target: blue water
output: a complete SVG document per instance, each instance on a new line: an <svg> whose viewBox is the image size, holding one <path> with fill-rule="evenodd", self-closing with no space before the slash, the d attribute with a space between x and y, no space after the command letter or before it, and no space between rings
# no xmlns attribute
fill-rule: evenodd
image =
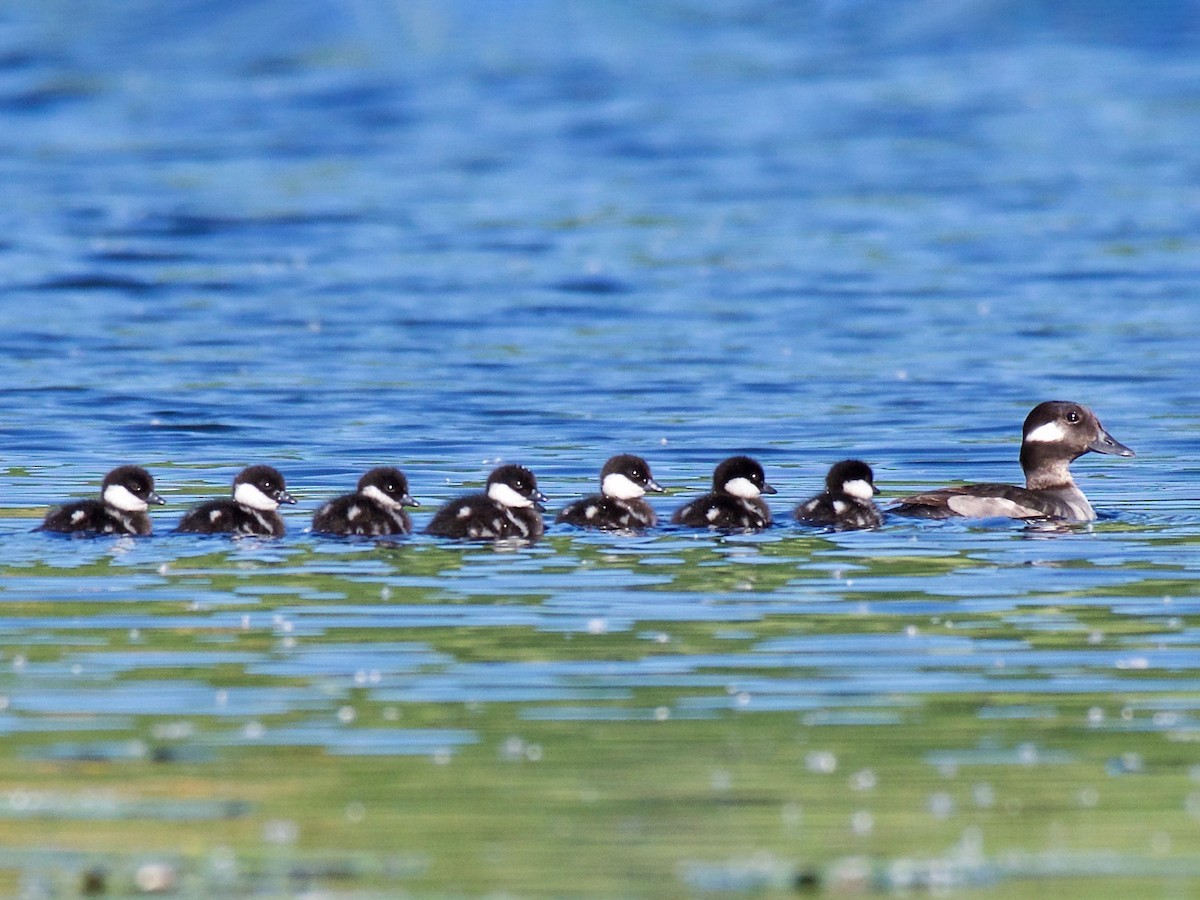
<svg viewBox="0 0 1200 900"><path fill-rule="evenodd" d="M516 704L517 722L662 718L638 689L670 690L675 719L788 709L821 722L900 722L906 708L946 694L1127 694L1148 731L1196 734L1200 407L1195 377L1200 345L1200 150L1200 10L1191 2L736 3L506 2L48 2L0 9L0 434L0 641L6 666L0 737L61 731L67 758L82 714L135 733L134 716L220 718L192 748L315 744L334 754L454 754L491 736L453 729L346 729L330 718L362 691L384 709L451 702ZM478 486L499 460L530 465L555 509L592 488L603 459L621 450L644 454L669 495L651 498L664 519L730 453L751 453L765 464L779 523L763 535L724 538L667 529L630 539L554 528L534 547L458 548L418 535L396 548L316 539L304 532L314 509L377 464L402 466L418 499L418 529L442 501ZM1083 457L1074 470L1102 520L1061 534L1005 524L891 522L878 532L815 537L787 521L791 506L818 490L828 464L850 455L870 460L885 497L957 480L1016 480L1020 421L1037 401L1057 398L1086 402L1137 458ZM30 532L48 505L95 492L105 470L128 461L148 466L166 500L149 540L63 540ZM256 461L277 465L297 498L283 541L231 543L166 534L189 504L226 491L234 472ZM617 663L581 644L578 659L481 662L421 636L442 629L639 638L645 655ZM724 626L730 653L668 654L674 627ZM1060 649L1040 638L1089 631L1096 611L1146 628ZM761 622L804 616L845 617L843 635L759 633ZM158 630L196 633L186 654L111 648L110 633L138 641ZM217 665L279 683L224 688L205 673ZM890 634L862 635L852 623L858 616L894 616ZM955 636L955 619L980 627L1002 620L1005 634ZM271 652L239 648L238 632L278 638ZM95 743L88 754L137 757L139 745ZM386 634L365 649L354 637L372 629Z"/></svg>

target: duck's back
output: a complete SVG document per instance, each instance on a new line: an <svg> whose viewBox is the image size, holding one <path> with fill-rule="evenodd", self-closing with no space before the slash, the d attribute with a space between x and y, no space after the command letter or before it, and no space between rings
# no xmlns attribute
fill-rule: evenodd
<svg viewBox="0 0 1200 900"><path fill-rule="evenodd" d="M284 535L286 530L282 517L275 511L255 510L243 506L230 499L220 499L199 504L188 511L175 530L182 533L252 535L268 537L279 537Z"/></svg>
<svg viewBox="0 0 1200 900"><path fill-rule="evenodd" d="M578 500L568 505L558 515L555 521L580 527L616 530L652 527L657 523L657 517L650 505L641 499L619 499L596 494Z"/></svg>
<svg viewBox="0 0 1200 900"><path fill-rule="evenodd" d="M936 490L903 498L890 512L904 516L937 519L961 517L976 518L1002 517L1027 519L1038 518L1054 518L1077 521L1090 521L1095 519L1095 512L1081 491L1074 484L1053 489L1032 490L1014 485L994 483L980 483Z"/></svg>
<svg viewBox="0 0 1200 900"><path fill-rule="evenodd" d="M88 499L69 503L52 510L47 514L38 530L63 533L83 533L147 535L151 533L151 522L145 513L127 512L116 515L101 501Z"/></svg>
<svg viewBox="0 0 1200 900"><path fill-rule="evenodd" d="M411 519L403 509L389 510L361 494L349 494L330 501L320 507L313 516L312 531L331 534L372 536L380 536L412 533Z"/></svg>
<svg viewBox="0 0 1200 900"><path fill-rule="evenodd" d="M762 499L741 498L728 494L714 492L702 495L677 510L672 517L672 523L690 527L726 529L756 529L768 526L771 521L769 509Z"/></svg>

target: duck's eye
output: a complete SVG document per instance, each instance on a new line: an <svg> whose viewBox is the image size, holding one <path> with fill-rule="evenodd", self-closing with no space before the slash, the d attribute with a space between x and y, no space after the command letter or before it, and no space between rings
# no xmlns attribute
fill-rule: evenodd
<svg viewBox="0 0 1200 900"><path fill-rule="evenodd" d="M1080 414L1075 410L1071 410L1067 412L1066 418L1067 422L1071 424L1078 424L1080 420Z"/></svg>

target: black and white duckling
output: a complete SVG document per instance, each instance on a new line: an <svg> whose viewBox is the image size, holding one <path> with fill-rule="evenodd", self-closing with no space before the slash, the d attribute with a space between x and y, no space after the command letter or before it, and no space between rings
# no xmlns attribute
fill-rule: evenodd
<svg viewBox="0 0 1200 900"><path fill-rule="evenodd" d="M38 530L53 532L74 533L149 535L153 529L147 511L150 504L162 504L166 502L155 492L153 477L141 466L128 465L116 468L109 472L102 481L101 500L90 499L65 504L48 512Z"/></svg>
<svg viewBox="0 0 1200 900"><path fill-rule="evenodd" d="M823 492L797 506L794 511L795 518L801 523L839 529L857 529L874 528L882 525L883 517L873 500L877 492L871 467L860 460L851 459L838 462L831 467L826 478L826 487Z"/></svg>
<svg viewBox="0 0 1200 900"><path fill-rule="evenodd" d="M771 512L761 495L776 493L776 489L766 482L762 466L755 460L746 456L735 456L725 460L716 467L713 477L713 490L684 505L673 514L672 522L679 525L720 529L758 529L771 525Z"/></svg>
<svg viewBox="0 0 1200 900"><path fill-rule="evenodd" d="M647 491L660 492L664 489L653 479L648 463L638 455L622 454L610 458L601 470L601 493L585 497L570 504L558 514L556 521L581 527L614 530L619 529L639 529L654 526L658 520L654 510L642 499Z"/></svg>
<svg viewBox="0 0 1200 900"><path fill-rule="evenodd" d="M419 505L410 494L406 477L399 469L392 467L377 467L365 473L358 482L356 492L338 497L322 505L313 516L312 531L332 534L374 536L411 534L412 528L411 519L404 507Z"/></svg>
<svg viewBox="0 0 1200 900"><path fill-rule="evenodd" d="M281 537L286 533L285 525L277 510L280 504L293 504L297 502L286 489L284 478L275 468L265 465L255 465L244 469L235 477L232 487L232 498L215 500L202 503L189 510L177 526L176 532L206 534L228 533L237 536Z"/></svg>
<svg viewBox="0 0 1200 900"><path fill-rule="evenodd" d="M1026 478L1026 487L992 483L970 484L931 491L903 498L889 512L901 515L929 518L970 517L1049 518L1071 521L1090 521L1096 518L1095 510L1073 480L1069 467L1072 461L1089 451L1125 457L1134 457L1134 452L1110 436L1090 409L1077 403L1062 401L1047 401L1036 406L1024 421L1020 462Z"/></svg>
<svg viewBox="0 0 1200 900"><path fill-rule="evenodd" d="M496 468L487 479L486 492L468 495L452 500L441 507L425 529L428 534L452 538L483 539L523 538L532 540L542 536L544 529L541 504L547 500L538 488L534 474L523 466L509 464Z"/></svg>

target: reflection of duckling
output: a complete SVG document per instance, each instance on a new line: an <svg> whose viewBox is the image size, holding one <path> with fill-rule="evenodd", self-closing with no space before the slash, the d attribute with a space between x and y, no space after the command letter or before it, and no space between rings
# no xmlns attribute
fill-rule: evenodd
<svg viewBox="0 0 1200 900"><path fill-rule="evenodd" d="M287 492L283 475L271 466L255 465L242 470L234 479L232 499L220 499L199 504L187 512L177 527L176 532L209 534L224 533L270 537L279 537L285 535L285 524L276 510L281 503L292 504L297 501Z"/></svg>
<svg viewBox="0 0 1200 900"><path fill-rule="evenodd" d="M101 500L90 499L69 503L52 510L47 514L38 530L65 533L86 532L106 534L150 535L152 527L147 511L149 504L162 504L166 502L154 491L154 481L148 471L139 466L128 465L114 469L105 476L102 483Z"/></svg>
<svg viewBox="0 0 1200 900"><path fill-rule="evenodd" d="M313 518L312 531L332 534L378 536L412 533L411 519L403 507L419 505L409 494L407 479L401 471L392 467L378 467L367 472L359 479L356 492L330 500L318 509Z"/></svg>
<svg viewBox="0 0 1200 900"><path fill-rule="evenodd" d="M655 512L642 498L647 491L662 492L662 488L652 477L649 466L641 457L629 454L621 454L608 459L601 472L601 493L587 496L565 507L555 521L578 526L602 529L634 529L654 526L658 520Z"/></svg>
<svg viewBox="0 0 1200 900"><path fill-rule="evenodd" d="M776 489L766 482L762 466L755 460L746 456L736 456L725 460L716 467L713 477L713 490L688 503L676 511L672 518L673 523L693 527L727 529L754 529L766 527L771 523L771 513L760 495L776 493Z"/></svg>
<svg viewBox="0 0 1200 900"><path fill-rule="evenodd" d="M426 533L451 538L484 539L499 539L511 537L535 539L541 536L544 530L540 503L547 499L538 489L535 476L529 469L518 465L506 465L497 468L489 475L485 493L467 495L451 501L442 506L425 529Z"/></svg>
<svg viewBox="0 0 1200 900"><path fill-rule="evenodd" d="M795 508L794 513L796 520L806 524L847 529L873 528L882 524L883 516L872 500L877 491L870 466L858 460L843 460L833 465L826 476L826 490Z"/></svg>

